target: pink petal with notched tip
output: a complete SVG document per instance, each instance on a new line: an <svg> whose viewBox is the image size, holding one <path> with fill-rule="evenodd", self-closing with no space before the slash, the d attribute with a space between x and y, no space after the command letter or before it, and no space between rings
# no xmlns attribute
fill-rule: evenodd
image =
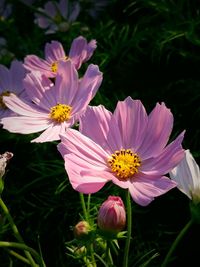
<svg viewBox="0 0 200 267"><path fill-rule="evenodd" d="M54 77L55 75L51 70L51 64L46 61L47 60L42 59L35 55L29 55L25 57L24 62L24 67L29 70L31 71L36 70L34 71L39 71L42 73L40 74L44 74L48 77Z"/></svg>
<svg viewBox="0 0 200 267"><path fill-rule="evenodd" d="M173 116L170 110L166 107L164 103L160 104L157 104L155 108L153 110L149 115L148 119L148 123L145 134L145 137L143 141L138 149L139 154L143 160L152 157L156 156L161 153L161 152L166 145L169 139L169 137L171 133L173 125Z"/></svg>
<svg viewBox="0 0 200 267"><path fill-rule="evenodd" d="M49 120L44 118L34 118L19 116L17 117L7 117L2 119L1 122L3 124L3 128L11 132L16 133L26 134L35 133L43 130L47 128L49 124Z"/></svg>
<svg viewBox="0 0 200 267"><path fill-rule="evenodd" d="M114 112L114 116L119 126L120 131L122 135L123 144L124 148L130 148L134 150L136 152L138 148L142 142L145 137L148 119L145 109L142 103L138 100L133 100L132 98L128 97L123 101L119 101L116 108Z"/></svg>
<svg viewBox="0 0 200 267"><path fill-rule="evenodd" d="M3 100L7 107L18 114L23 116L39 118L47 118L48 116L47 112L44 110L29 102L26 102L24 99L23 101L15 95L13 94L9 95L11 96L7 96L3 97Z"/></svg>
<svg viewBox="0 0 200 267"><path fill-rule="evenodd" d="M164 176L159 178L157 176L154 180L151 176L151 179L143 178L141 177L137 179L133 180L132 184L130 184L129 189L129 191L134 201L140 205L144 206L148 205L151 201L153 201L155 197L159 196L167 192L178 185L173 181L171 180L167 177Z"/></svg>
<svg viewBox="0 0 200 267"><path fill-rule="evenodd" d="M141 170L144 174L155 175L160 175L168 173L172 168L173 168L183 159L184 155L184 149L182 149L181 143L184 137L184 132L182 132L177 138L164 149L163 150L161 154L154 158L147 159L142 162Z"/></svg>
<svg viewBox="0 0 200 267"><path fill-rule="evenodd" d="M57 41L51 41L51 43L47 43L45 46L45 59L50 63L58 61L62 59L63 61L65 57L65 55L66 57L65 52L61 43Z"/></svg>
<svg viewBox="0 0 200 267"><path fill-rule="evenodd" d="M90 64L87 69L85 74L81 80L79 86L78 90L75 92L75 96L71 104L74 108L72 113L76 113L82 111L87 107L89 103L95 95L101 84L103 78L102 76L102 72L100 72L98 66L96 65Z"/></svg>

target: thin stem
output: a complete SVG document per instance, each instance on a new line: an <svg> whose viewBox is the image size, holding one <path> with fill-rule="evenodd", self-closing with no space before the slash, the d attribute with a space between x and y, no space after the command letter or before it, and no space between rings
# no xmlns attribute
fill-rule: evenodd
<svg viewBox="0 0 200 267"><path fill-rule="evenodd" d="M20 243L24 243L24 241L18 230L17 226L16 226L12 217L7 207L3 201L1 197L0 198L0 205L6 216L9 222L14 234L16 238ZM36 267L37 265L33 259L31 255L28 251L25 250L24 252L32 267Z"/></svg>
<svg viewBox="0 0 200 267"><path fill-rule="evenodd" d="M169 250L161 266L162 267L166 267L172 255L172 254L183 237L188 230L191 226L193 222L194 221L190 220L179 233L178 235L172 244L172 245Z"/></svg>
<svg viewBox="0 0 200 267"><path fill-rule="evenodd" d="M29 265L30 265L30 262L24 257L18 253L12 250L7 250L8 253L13 256L25 263Z"/></svg>
<svg viewBox="0 0 200 267"><path fill-rule="evenodd" d="M94 253L94 256L100 260L98 261L102 261L101 262L105 267L109 267L107 263L102 259L103 258L98 255L99 254Z"/></svg>
<svg viewBox="0 0 200 267"><path fill-rule="evenodd" d="M30 252L38 261L40 265L38 266L44 266L42 261L41 260L40 256L35 250L30 247L29 247L23 243L12 242L0 241L0 247L8 247L20 249L24 251ZM38 267L37 263L36 265L35 263L34 267ZM30 262L31 267L32 266Z"/></svg>
<svg viewBox="0 0 200 267"><path fill-rule="evenodd" d="M92 265L94 267L96 267L96 263L94 255L94 249L93 244L90 244L90 250Z"/></svg>
<svg viewBox="0 0 200 267"><path fill-rule="evenodd" d="M90 206L91 194L88 194L87 207L87 214L89 214L90 210Z"/></svg>
<svg viewBox="0 0 200 267"><path fill-rule="evenodd" d="M88 220L88 215L86 207L83 193L79 193L80 197L80 199L82 207L84 217L86 220L87 222Z"/></svg>
<svg viewBox="0 0 200 267"><path fill-rule="evenodd" d="M110 249L111 243L108 239L106 246L106 260L108 264L108 266L113 266L113 261Z"/></svg>
<svg viewBox="0 0 200 267"><path fill-rule="evenodd" d="M129 191L127 189L126 197L126 201L127 217L127 235L125 247L123 262L123 267L128 267L128 262L129 252L131 236L132 226L132 213L130 197Z"/></svg>

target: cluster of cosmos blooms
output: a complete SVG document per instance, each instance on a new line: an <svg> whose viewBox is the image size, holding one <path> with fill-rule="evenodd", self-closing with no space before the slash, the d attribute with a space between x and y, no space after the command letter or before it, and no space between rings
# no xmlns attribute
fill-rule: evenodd
<svg viewBox="0 0 200 267"><path fill-rule="evenodd" d="M101 85L103 76L97 65L89 64L84 74L80 75L79 70L86 61L90 60L97 46L95 39L88 42L84 37L80 36L72 41L71 47L67 54L59 41L53 41L45 45L44 58L40 58L36 55L27 55L22 62L14 60L9 69L1 64L0 69L0 122L3 128L13 133L27 134L40 133L32 142L39 143L55 141L59 142L57 148L64 160L66 172L73 189L85 194L90 194L99 191L107 182L111 182L120 187L129 191L133 201L142 206L146 206L157 197L167 192L176 186L193 200L199 203L200 195L200 181L199 168L189 150L184 150L181 144L184 137L184 132L180 133L170 144L169 140L173 127L173 115L164 103L157 103L149 115L140 100L136 100L128 97L122 101L118 101L114 112L107 110L103 105L93 106L89 105ZM120 231L126 223L125 209L121 197L111 196L102 205L99 212L98 223L101 228L115 228ZM8 159L2 155L0 160L5 163ZM83 225L77 228L82 229Z"/></svg>

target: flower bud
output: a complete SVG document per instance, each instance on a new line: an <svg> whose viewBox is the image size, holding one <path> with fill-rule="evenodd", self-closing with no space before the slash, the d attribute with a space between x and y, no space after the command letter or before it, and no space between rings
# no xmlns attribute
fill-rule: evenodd
<svg viewBox="0 0 200 267"><path fill-rule="evenodd" d="M107 200L102 204L99 210L97 221L98 225L100 229L106 232L117 233L121 231L125 226L126 222L126 215L125 208L123 202L121 198L116 196L109 196Z"/></svg>
<svg viewBox="0 0 200 267"><path fill-rule="evenodd" d="M5 152L4 154L0 155L0 178L3 177L4 173L5 175L5 170L7 163L13 156L14 155L10 152Z"/></svg>
<svg viewBox="0 0 200 267"><path fill-rule="evenodd" d="M86 221L81 221L75 225L74 230L74 236L78 239L80 239L86 237L89 233L91 229L90 230L90 226L88 222Z"/></svg>

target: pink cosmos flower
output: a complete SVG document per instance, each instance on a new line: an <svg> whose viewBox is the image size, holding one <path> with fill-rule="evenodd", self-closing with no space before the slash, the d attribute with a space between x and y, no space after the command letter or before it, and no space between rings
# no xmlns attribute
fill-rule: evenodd
<svg viewBox="0 0 200 267"><path fill-rule="evenodd" d="M15 60L13 60L9 69L3 65L0 65L0 118L12 116L13 112L6 106L4 100L3 101L3 96L8 96L12 93L20 97L24 98L26 97L26 93L23 84L23 79L25 78L26 74L26 70L23 66L22 62Z"/></svg>
<svg viewBox="0 0 200 267"><path fill-rule="evenodd" d="M47 43L45 46L45 59L42 59L35 55L30 55L26 56L24 60L24 67L31 71L40 71L42 75L43 74L50 78L51 78L55 77L57 72L58 66L58 62L62 61L71 60L74 65L77 69L79 69L83 63L89 60L93 53L96 48L96 40L91 40L88 44L87 41L84 37L80 36L73 40L69 53L69 56L66 55L62 45L60 42L56 41L51 41L51 43Z"/></svg>
<svg viewBox="0 0 200 267"><path fill-rule="evenodd" d="M80 120L80 132L72 129L67 129L66 134L61 134L61 142L58 146L58 149L62 155L65 161L65 167L73 188L78 191L86 194L98 192L109 180L122 188L129 190L134 201L143 206L148 204L156 197L163 194L172 188L176 186L175 182L164 176L181 161L184 155L184 151L181 146L184 134L182 132L172 143L167 144L173 125L173 115L164 103L156 105L152 112L148 116L142 103L138 100L133 100L130 96L123 101L119 101L113 114L107 110L101 105L97 107L88 107L86 111Z"/></svg>
<svg viewBox="0 0 200 267"><path fill-rule="evenodd" d="M58 31L67 31L72 23L76 20L80 12L80 6L78 2L75 2L71 3L67 0L60 0L58 3L54 1L49 1L44 5L44 9L40 8L38 9L39 13L35 13L35 18L36 16L35 22L40 28L47 29L45 33L50 34L54 33Z"/></svg>
<svg viewBox="0 0 200 267"><path fill-rule="evenodd" d="M100 229L107 232L111 232L116 233L122 231L126 224L126 213L125 208L123 202L121 198L116 196L109 196L107 200L103 202L103 203L100 208L98 213L97 222Z"/></svg>
<svg viewBox="0 0 200 267"><path fill-rule="evenodd" d="M199 167L191 153L189 149L185 151L185 156L181 162L173 169L169 173L171 178L177 182L177 188L190 198L194 203L200 203L200 171Z"/></svg>
<svg viewBox="0 0 200 267"><path fill-rule="evenodd" d="M45 130L40 136L31 142L43 142L56 140L60 139L59 134L64 133L67 127L71 127L76 122L77 122L80 116L85 110L90 101L94 96L100 85L102 80L102 74L99 70L98 66L92 64L88 66L85 75L79 80L78 74L71 61L59 62L58 71L54 85L44 76L42 81L39 76L32 73L28 74L24 81L26 88L28 94L33 103L28 103L30 102L20 100L17 96L13 95L4 98L6 105L20 116L7 118L2 119L3 128L16 133L26 134L39 132Z"/></svg>

